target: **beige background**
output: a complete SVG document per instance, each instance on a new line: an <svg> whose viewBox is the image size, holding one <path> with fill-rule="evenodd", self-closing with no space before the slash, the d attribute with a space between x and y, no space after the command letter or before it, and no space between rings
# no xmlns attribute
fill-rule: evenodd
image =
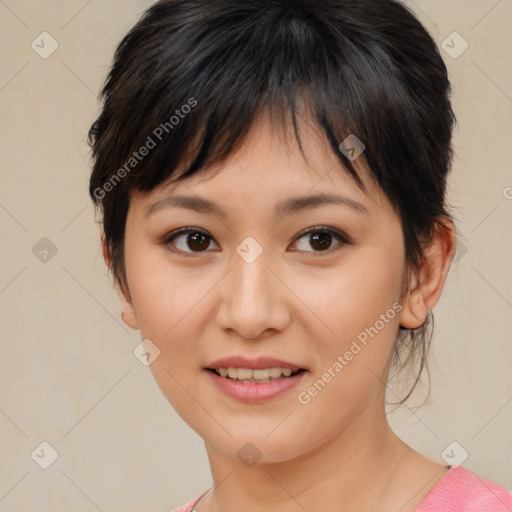
<svg viewBox="0 0 512 512"><path fill-rule="evenodd" d="M1 245L0 276L1 344L0 399L0 512L67 510L90 512L168 511L208 488L211 480L202 440L177 416L160 393L149 372L132 354L140 335L122 324L119 305L102 260L93 209L87 194L90 161L85 136L98 111L96 95L108 69L116 43L152 2L139 0L0 1L0 162L1 176L0 207ZM418 0L409 3L439 44L457 30L470 46L457 60L441 50L451 74L459 126L455 136L456 157L450 183L450 201L456 208L461 234L457 264L452 267L444 295L435 310L436 325L433 347L431 399L422 409L411 409L424 395L418 395L389 416L395 430L415 449L440 462L443 450L455 440L470 454L464 466L512 490L512 279L510 222L512 217L512 95L512 2L508 0ZM33 40L45 30L58 42L58 49L45 60L30 47ZM48 469L41 469L30 455L45 440L60 454ZM33 248L43 236L51 240L58 251L44 262ZM40 460L50 454L39 449ZM39 252L49 248L40 241Z"/></svg>

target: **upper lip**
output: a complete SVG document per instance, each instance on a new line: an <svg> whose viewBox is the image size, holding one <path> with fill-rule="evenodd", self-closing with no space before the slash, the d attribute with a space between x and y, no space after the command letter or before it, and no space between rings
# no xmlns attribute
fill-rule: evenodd
<svg viewBox="0 0 512 512"><path fill-rule="evenodd" d="M292 370L305 369L304 367L295 364L271 357L263 356L257 358L251 359L241 356L233 356L216 360L208 365L206 368L211 369L226 368L230 367L251 369L282 368L288 368Z"/></svg>

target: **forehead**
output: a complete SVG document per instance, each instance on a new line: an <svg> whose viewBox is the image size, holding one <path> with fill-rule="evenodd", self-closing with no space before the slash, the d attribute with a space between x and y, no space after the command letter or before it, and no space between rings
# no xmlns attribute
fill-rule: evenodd
<svg viewBox="0 0 512 512"><path fill-rule="evenodd" d="M254 125L241 147L222 162L200 170L196 174L179 181L168 180L150 192L134 193L132 198L144 207L148 215L163 206L187 206L198 211L212 212L226 218L230 207L237 204L247 210L273 205L276 215L318 204L343 204L362 214L370 214L376 210L386 208L386 199L361 159L353 163L367 191L361 189L334 153L319 129L302 123L300 128L301 150L292 134L278 131L267 121L260 121Z"/></svg>

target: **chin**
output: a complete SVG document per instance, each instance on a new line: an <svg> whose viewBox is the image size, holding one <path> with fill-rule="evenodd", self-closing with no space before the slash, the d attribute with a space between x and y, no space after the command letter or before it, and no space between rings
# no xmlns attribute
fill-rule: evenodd
<svg viewBox="0 0 512 512"><path fill-rule="evenodd" d="M270 464L281 463L293 460L307 452L308 448L304 438L297 438L297 428L289 429L283 429L278 435L277 431L281 426L273 432L276 424L267 422L264 426L260 423L252 428L227 428L232 437L224 431L221 437L212 438L212 429L208 433L200 431L196 432L210 445L227 457L240 461L250 468L256 463L263 464Z"/></svg>

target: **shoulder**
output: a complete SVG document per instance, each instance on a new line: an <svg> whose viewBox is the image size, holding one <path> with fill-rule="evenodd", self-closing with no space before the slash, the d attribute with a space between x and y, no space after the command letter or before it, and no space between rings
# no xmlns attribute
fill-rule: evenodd
<svg viewBox="0 0 512 512"><path fill-rule="evenodd" d="M480 512L484 510L488 512L510 512L512 508L512 493L495 483L480 477L462 466L452 466L449 472L445 475L425 498L415 512Z"/></svg>

